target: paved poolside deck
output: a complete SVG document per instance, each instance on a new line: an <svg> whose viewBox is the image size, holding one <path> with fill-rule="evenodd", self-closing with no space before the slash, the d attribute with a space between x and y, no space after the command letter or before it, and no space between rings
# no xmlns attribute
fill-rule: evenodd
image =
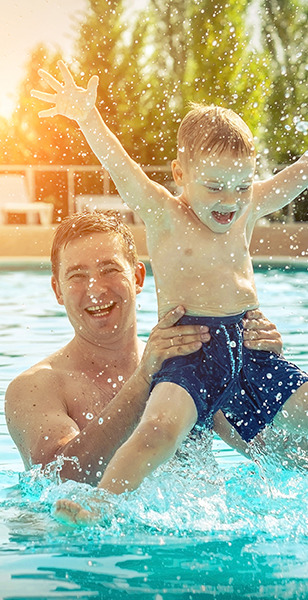
<svg viewBox="0 0 308 600"><path fill-rule="evenodd" d="M251 244L251 251L255 264L274 261L283 264L295 263L308 265L308 222L303 223L256 225ZM2 225L0 229L0 266L47 263L49 259L52 241L56 225L49 226L37 225ZM133 233L141 260L148 260L145 231L143 224L129 225Z"/></svg>

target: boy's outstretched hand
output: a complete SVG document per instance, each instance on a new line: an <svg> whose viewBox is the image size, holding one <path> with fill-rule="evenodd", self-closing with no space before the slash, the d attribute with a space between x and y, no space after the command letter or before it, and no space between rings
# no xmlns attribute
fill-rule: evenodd
<svg viewBox="0 0 308 600"><path fill-rule="evenodd" d="M70 72L63 61L59 61L58 65L64 80L64 84L62 84L50 74L40 68L39 74L44 81L53 89L55 93L48 93L35 90L31 90L31 96L43 101L54 105L54 106L40 112L38 117L52 117L58 115L63 115L79 122L84 121L95 106L97 94L97 88L99 80L97 76L92 76L86 89L77 86Z"/></svg>

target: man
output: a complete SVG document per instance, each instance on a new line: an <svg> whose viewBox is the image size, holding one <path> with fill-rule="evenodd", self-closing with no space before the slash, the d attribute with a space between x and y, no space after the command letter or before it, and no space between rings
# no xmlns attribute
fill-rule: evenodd
<svg viewBox="0 0 308 600"><path fill-rule="evenodd" d="M136 295L140 293L144 284L145 268L138 260L132 233L113 211L106 213L76 214L63 221L56 231L51 254L52 266L52 286L59 304L64 305L74 330L74 337L68 344L15 378L8 387L5 406L8 429L23 459L26 470L34 464L46 465L60 456L65 458L61 473L62 477L95 484L116 451L131 434L144 410L149 393L151 378L165 359L172 356L188 354L200 348L201 344L210 340L207 327L187 325L172 327L186 312L182 306L164 316L152 331L146 346L137 336L136 309ZM253 311L245 321L247 346L280 353L281 339L275 327L264 318L260 311ZM215 430L222 438L240 451L247 452L247 446L230 426L220 410L214 417Z"/></svg>

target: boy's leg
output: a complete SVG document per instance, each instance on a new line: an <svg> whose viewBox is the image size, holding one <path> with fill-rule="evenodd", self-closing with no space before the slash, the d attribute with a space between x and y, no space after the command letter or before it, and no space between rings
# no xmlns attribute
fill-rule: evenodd
<svg viewBox="0 0 308 600"><path fill-rule="evenodd" d="M248 446L250 446L250 456L259 463L264 459L266 464L270 461L288 468L298 468L306 471L308 467L308 417L307 413L308 409L308 383L304 383L298 390L291 395L276 415L271 426L268 426L256 436Z"/></svg>
<svg viewBox="0 0 308 600"><path fill-rule="evenodd" d="M155 386L151 393L140 422L128 440L117 451L107 467L99 486L111 493L117 494L136 489L141 482L161 464L170 458L175 452L182 441L197 421L197 410L193 399L184 388L176 384L168 382L161 382Z"/></svg>
<svg viewBox="0 0 308 600"><path fill-rule="evenodd" d="M298 434L303 436L307 436L308 430L308 382L306 382L297 389L289 398L282 407L281 409L276 415L273 421L273 425L281 427L291 434Z"/></svg>

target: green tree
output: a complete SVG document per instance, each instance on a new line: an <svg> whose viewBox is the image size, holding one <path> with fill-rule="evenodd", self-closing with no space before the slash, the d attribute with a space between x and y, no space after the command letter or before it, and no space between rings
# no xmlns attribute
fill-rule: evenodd
<svg viewBox="0 0 308 600"><path fill-rule="evenodd" d="M100 80L98 90L98 107L102 114L105 121L119 138L133 157L137 160L141 159L143 120L143 116L140 112L140 99L144 92L141 63L144 52L145 31L147 27L146 19L140 18L134 23L126 23L126 4L121 0L89 0L89 8L85 20L82 24L77 42L76 59L76 77L83 86L91 75L97 74ZM85 75L81 78L78 72Z"/></svg>
<svg viewBox="0 0 308 600"><path fill-rule="evenodd" d="M230 106L240 113L255 133L259 150L268 149L269 155L276 163L284 163L303 152L304 133L296 128L296 123L307 120L305 92L308 37L302 34L307 22L307 6L300 0L229 0L226 4L220 0L149 0L144 9L133 19L127 11L127 0L89 0L89 7L81 24L76 46L75 59L70 66L80 85L85 85L92 74L99 74L98 106L105 120L132 156L144 165L167 164L176 153L176 131L190 101L205 101ZM36 71L42 67L59 77L56 65L59 55L49 53L43 45L34 49L20 93L20 99L11 125L0 123L0 134L8 151L2 153L2 160L7 162L7 155L14 162L72 164L97 164L97 160L91 152L75 124L59 117L49 120L40 120L37 115L43 104L30 97L30 88L42 86Z"/></svg>
<svg viewBox="0 0 308 600"><path fill-rule="evenodd" d="M266 99L269 67L263 54L257 51L248 43L251 35L247 20L248 0L230 0L227 4L217 0L206 0L201 4L193 0L149 0L148 25L146 30L147 64L143 70L145 91L140 100L140 111L144 113L147 125L145 139L152 152L146 158L160 164L174 156L176 136L179 121L187 110L189 101L204 101L231 106L243 116L257 135L261 135L260 119Z"/></svg>
<svg viewBox="0 0 308 600"><path fill-rule="evenodd" d="M307 93L308 33L307 25L308 9L307 3L300 0L261 0L258 9L260 19L262 44L268 53L271 67L272 79L264 114L264 136L269 149L270 155L276 164L283 164L299 156L305 149L305 133L296 127L297 123L308 119Z"/></svg>

